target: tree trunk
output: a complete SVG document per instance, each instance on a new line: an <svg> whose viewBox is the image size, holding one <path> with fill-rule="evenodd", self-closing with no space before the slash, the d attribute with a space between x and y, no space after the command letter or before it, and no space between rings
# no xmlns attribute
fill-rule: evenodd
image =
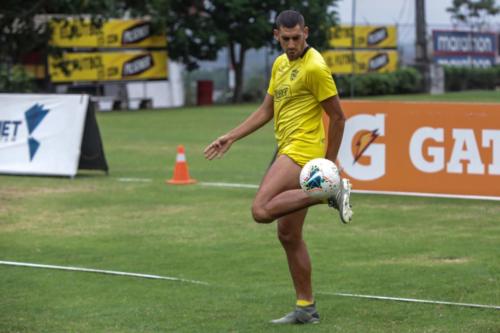
<svg viewBox="0 0 500 333"><path fill-rule="evenodd" d="M231 42L229 47L231 64L235 72L235 86L232 99L232 103L237 103L242 102L244 71L243 73L245 58L246 48L240 45L239 53L237 58L236 53L236 45Z"/></svg>

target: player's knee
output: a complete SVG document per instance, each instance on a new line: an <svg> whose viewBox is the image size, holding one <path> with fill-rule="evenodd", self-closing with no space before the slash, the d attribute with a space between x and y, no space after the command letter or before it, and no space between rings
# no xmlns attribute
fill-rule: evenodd
<svg viewBox="0 0 500 333"><path fill-rule="evenodd" d="M293 232L286 230L282 230L278 229L278 238L281 243L284 247L297 246L302 241L302 237L301 235L296 233L297 232Z"/></svg>
<svg viewBox="0 0 500 333"><path fill-rule="evenodd" d="M252 206L252 214L253 218L256 223L270 223L274 220L263 207L259 205L254 203Z"/></svg>

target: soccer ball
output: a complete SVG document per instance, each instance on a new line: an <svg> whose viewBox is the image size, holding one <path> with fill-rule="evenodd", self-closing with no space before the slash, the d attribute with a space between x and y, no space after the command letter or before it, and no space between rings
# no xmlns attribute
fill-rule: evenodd
<svg viewBox="0 0 500 333"><path fill-rule="evenodd" d="M305 164L300 173L300 186L309 196L321 199L325 199L335 194L338 190L340 186L340 175L337 166L330 160L323 158L316 158Z"/></svg>

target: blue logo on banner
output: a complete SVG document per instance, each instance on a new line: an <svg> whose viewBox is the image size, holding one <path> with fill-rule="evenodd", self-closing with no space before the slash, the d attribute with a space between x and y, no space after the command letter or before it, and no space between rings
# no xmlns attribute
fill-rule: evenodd
<svg viewBox="0 0 500 333"><path fill-rule="evenodd" d="M28 131L29 135L28 142L30 157L30 161L32 161L34 157L40 146L40 143L36 139L31 136L35 130L40 124L44 118L45 118L49 111L48 109L44 109L44 106L40 104L35 104L25 112L25 118L27 123Z"/></svg>

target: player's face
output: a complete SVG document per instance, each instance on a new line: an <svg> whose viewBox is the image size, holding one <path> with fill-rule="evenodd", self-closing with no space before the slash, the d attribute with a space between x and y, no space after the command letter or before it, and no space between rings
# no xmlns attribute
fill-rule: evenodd
<svg viewBox="0 0 500 333"><path fill-rule="evenodd" d="M282 26L278 29L274 29L274 36L276 40L278 40L284 52L286 53L289 60L294 60L298 59L307 45L306 40L308 36L308 27L302 27L299 25L294 26L296 27L291 28L287 28Z"/></svg>

